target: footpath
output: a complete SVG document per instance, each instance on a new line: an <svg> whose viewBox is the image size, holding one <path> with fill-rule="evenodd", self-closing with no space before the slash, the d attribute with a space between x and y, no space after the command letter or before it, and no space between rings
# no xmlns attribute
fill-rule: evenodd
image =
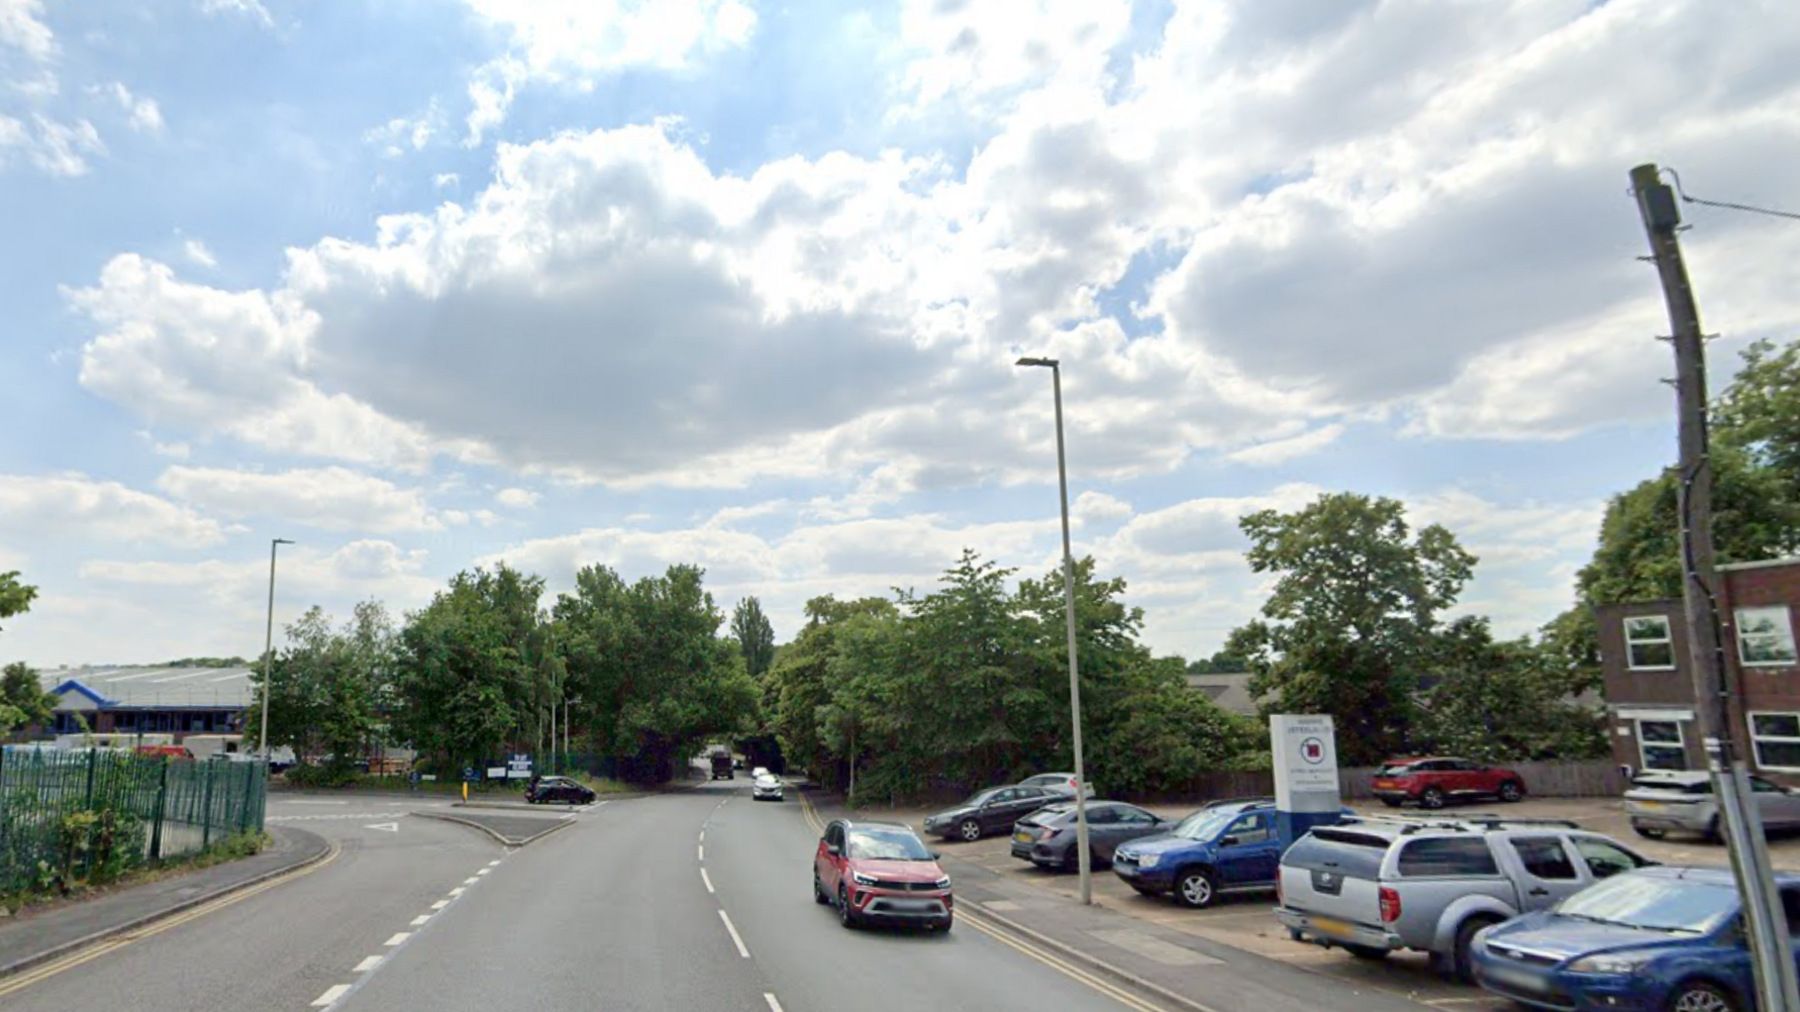
<svg viewBox="0 0 1800 1012"><path fill-rule="evenodd" d="M335 851L323 836L294 827L269 827L274 844L263 853L194 871L178 871L163 879L104 892L98 896L31 908L0 923L0 979L12 976L112 938L145 929L174 916L270 882L327 860Z"/></svg>
<svg viewBox="0 0 1800 1012"><path fill-rule="evenodd" d="M958 918L973 917L1025 942L1053 952L1093 974L1126 986L1173 1012L1315 1012L1320 1009L1354 1008L1361 1012L1420 1012L1425 1006L1375 988L1361 988L1272 959L1124 914L1099 905L1082 906L1079 901L1010 879L978 863L944 853L939 862L954 880ZM840 802L808 792L807 799L824 818L855 817Z"/></svg>

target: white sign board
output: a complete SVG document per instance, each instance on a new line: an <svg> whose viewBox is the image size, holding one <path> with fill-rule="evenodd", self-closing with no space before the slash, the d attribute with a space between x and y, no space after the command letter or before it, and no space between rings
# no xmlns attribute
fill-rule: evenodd
<svg viewBox="0 0 1800 1012"><path fill-rule="evenodd" d="M505 779L507 775L507 768L504 766L486 767L486 777L490 779Z"/></svg>
<svg viewBox="0 0 1800 1012"><path fill-rule="evenodd" d="M529 778L532 773L532 760L530 756L525 754L514 754L509 758L506 776L510 779L516 779Z"/></svg>
<svg viewBox="0 0 1800 1012"><path fill-rule="evenodd" d="M1289 812L1335 812L1341 807L1334 725L1329 715L1273 715L1270 719L1271 740L1277 809Z"/></svg>

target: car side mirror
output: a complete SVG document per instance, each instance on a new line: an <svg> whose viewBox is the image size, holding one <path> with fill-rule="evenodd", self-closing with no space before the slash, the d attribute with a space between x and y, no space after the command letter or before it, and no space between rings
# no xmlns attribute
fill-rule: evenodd
<svg viewBox="0 0 1800 1012"><path fill-rule="evenodd" d="M939 860L942 856L941 852L933 850L928 852L932 860Z"/></svg>
<svg viewBox="0 0 1800 1012"><path fill-rule="evenodd" d="M1220 838L1219 845L1223 847L1228 847L1237 846L1240 841L1238 837L1234 835L1228 835Z"/></svg>
<svg viewBox="0 0 1800 1012"><path fill-rule="evenodd" d="M841 847L836 844L826 843L826 850L829 855L838 856L841 854Z"/></svg>

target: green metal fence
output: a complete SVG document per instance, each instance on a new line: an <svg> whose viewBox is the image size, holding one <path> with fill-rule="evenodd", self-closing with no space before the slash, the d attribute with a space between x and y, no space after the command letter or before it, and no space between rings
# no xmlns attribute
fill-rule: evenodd
<svg viewBox="0 0 1800 1012"><path fill-rule="evenodd" d="M106 881L144 862L200 852L234 834L263 829L267 783L266 766L256 762L188 761L97 748L89 751L22 750L0 753L0 892L55 889L77 883Z"/></svg>

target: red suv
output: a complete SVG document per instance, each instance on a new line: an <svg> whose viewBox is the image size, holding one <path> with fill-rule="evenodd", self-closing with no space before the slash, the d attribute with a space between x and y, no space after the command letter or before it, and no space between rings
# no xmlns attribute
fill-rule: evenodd
<svg viewBox="0 0 1800 1012"><path fill-rule="evenodd" d="M1395 808L1411 800L1426 809L1440 809L1451 799L1494 798L1508 803L1522 800L1526 793L1523 781L1514 770L1481 765L1464 759L1448 757L1423 758L1391 760L1378 769L1372 785L1372 794L1387 805Z"/></svg>
<svg viewBox="0 0 1800 1012"><path fill-rule="evenodd" d="M814 896L817 903L835 905L845 928L852 928L864 923L921 924L934 931L948 931L953 919L951 884L932 853L910 827L901 824L836 820L829 824L819 842L814 863Z"/></svg>

